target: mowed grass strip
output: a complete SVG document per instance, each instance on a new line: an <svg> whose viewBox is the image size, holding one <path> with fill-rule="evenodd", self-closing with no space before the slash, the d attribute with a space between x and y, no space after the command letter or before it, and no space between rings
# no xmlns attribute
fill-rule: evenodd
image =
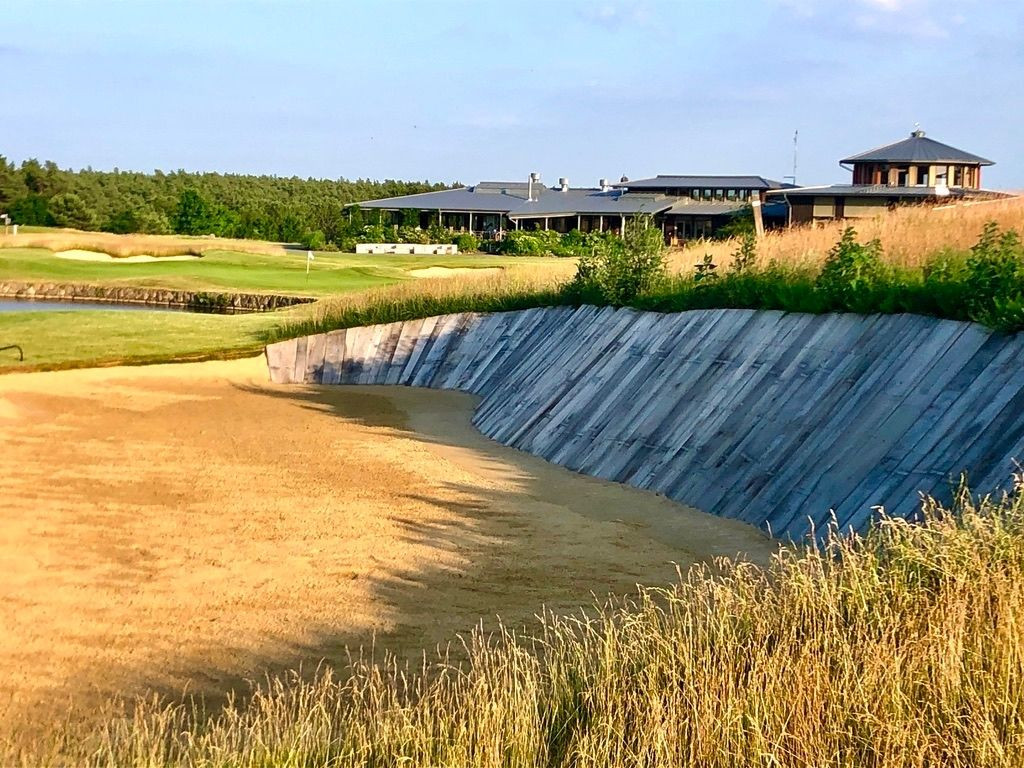
<svg viewBox="0 0 1024 768"><path fill-rule="evenodd" d="M0 373L36 370L52 370L65 368L231 358L260 352L269 330L282 320L282 314L300 309L296 308L274 313L220 315L177 312L103 310L0 313L0 345L17 344L24 350L25 360L20 362L14 350L0 351Z"/></svg>

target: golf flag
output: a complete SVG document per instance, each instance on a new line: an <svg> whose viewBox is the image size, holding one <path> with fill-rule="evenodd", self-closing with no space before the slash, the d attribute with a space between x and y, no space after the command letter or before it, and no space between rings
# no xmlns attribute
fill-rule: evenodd
<svg viewBox="0 0 1024 768"><path fill-rule="evenodd" d="M314 254L311 250L307 252L307 258L306 262L307 266L306 273L308 277L311 262L314 260Z"/></svg>

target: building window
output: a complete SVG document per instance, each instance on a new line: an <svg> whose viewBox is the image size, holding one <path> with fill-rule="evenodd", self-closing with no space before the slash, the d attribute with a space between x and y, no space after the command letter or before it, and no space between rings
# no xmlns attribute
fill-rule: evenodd
<svg viewBox="0 0 1024 768"><path fill-rule="evenodd" d="M737 200L737 190L733 189L727 189L726 192L726 198L731 201Z"/></svg>
<svg viewBox="0 0 1024 768"><path fill-rule="evenodd" d="M725 196L724 194L724 190L722 189L716 189L715 192L715 199L718 200L723 200Z"/></svg>
<svg viewBox="0 0 1024 768"><path fill-rule="evenodd" d="M960 165L953 168L953 185L958 187L963 186L963 169Z"/></svg>
<svg viewBox="0 0 1024 768"><path fill-rule="evenodd" d="M689 191L690 197L694 200L700 200L700 189L692 189Z"/></svg>

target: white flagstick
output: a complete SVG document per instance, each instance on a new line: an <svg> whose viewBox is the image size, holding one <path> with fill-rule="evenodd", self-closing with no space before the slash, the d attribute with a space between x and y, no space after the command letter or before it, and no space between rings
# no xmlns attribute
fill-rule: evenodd
<svg viewBox="0 0 1024 768"><path fill-rule="evenodd" d="M308 281L311 263L314 259L314 255L311 250L307 251L306 268L306 283L308 286Z"/></svg>

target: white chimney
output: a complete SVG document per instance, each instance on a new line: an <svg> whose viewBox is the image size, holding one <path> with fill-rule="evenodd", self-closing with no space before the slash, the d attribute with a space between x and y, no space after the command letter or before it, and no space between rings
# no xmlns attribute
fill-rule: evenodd
<svg viewBox="0 0 1024 768"><path fill-rule="evenodd" d="M610 187L609 182L607 178L603 178L599 180L599 185L602 192L609 191Z"/></svg>
<svg viewBox="0 0 1024 768"><path fill-rule="evenodd" d="M565 177L560 177L559 180L559 185L562 192L568 191L569 187L568 179Z"/></svg>
<svg viewBox="0 0 1024 768"><path fill-rule="evenodd" d="M528 192L528 201L532 202L535 200L534 195L534 183L539 184L541 176L539 172L531 172L529 177Z"/></svg>

